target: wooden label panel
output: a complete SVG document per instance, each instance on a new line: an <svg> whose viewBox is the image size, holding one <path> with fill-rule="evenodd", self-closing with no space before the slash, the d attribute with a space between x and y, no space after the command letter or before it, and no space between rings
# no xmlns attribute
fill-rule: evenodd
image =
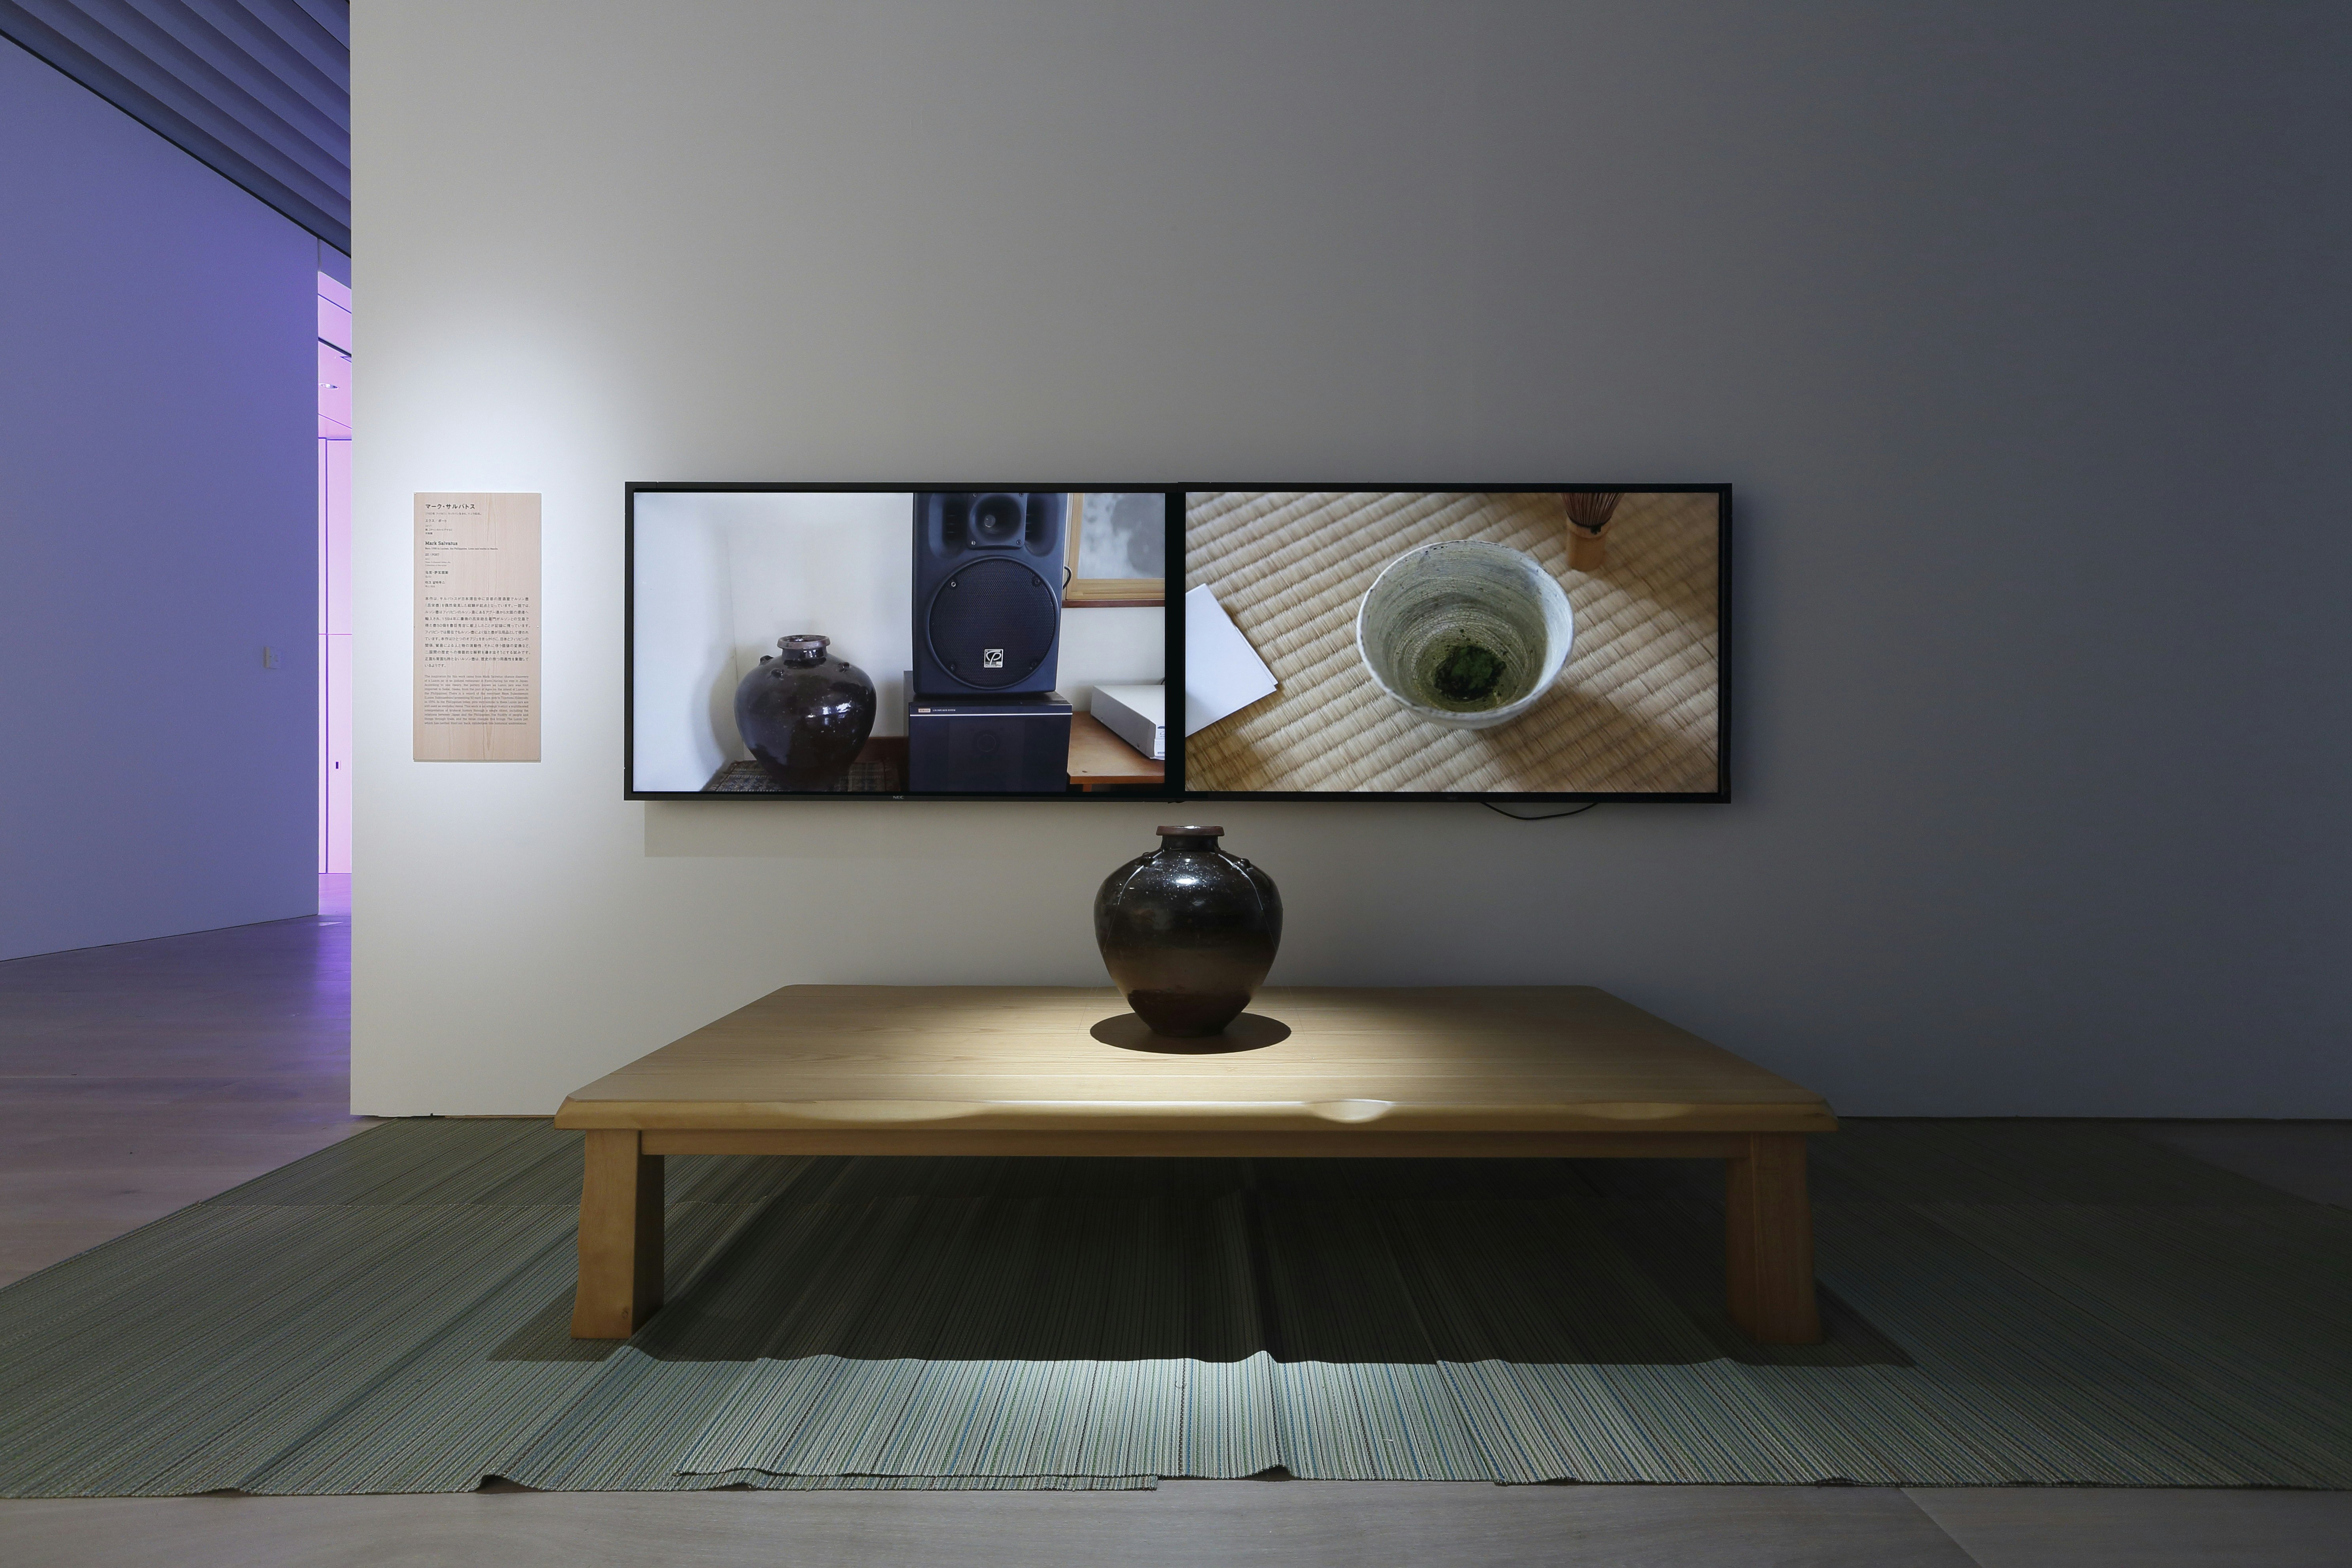
<svg viewBox="0 0 2352 1568"><path fill-rule="evenodd" d="M418 761L540 761L540 593L541 496L535 493L432 492L415 495L414 756Z"/></svg>

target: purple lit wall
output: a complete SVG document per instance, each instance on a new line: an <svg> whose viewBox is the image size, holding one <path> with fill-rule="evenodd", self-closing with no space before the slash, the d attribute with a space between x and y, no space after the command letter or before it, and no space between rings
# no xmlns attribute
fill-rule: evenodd
<svg viewBox="0 0 2352 1568"><path fill-rule="evenodd" d="M317 241L196 160L11 43L0 45L0 958L308 914L317 899Z"/></svg>

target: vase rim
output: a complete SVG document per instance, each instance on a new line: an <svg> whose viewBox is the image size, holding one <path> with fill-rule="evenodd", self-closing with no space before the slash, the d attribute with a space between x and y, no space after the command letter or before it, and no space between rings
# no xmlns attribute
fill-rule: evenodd
<svg viewBox="0 0 2352 1568"><path fill-rule="evenodd" d="M785 656L786 662L798 664L820 662L824 657L829 647L830 637L821 634L789 634L778 639L777 646Z"/></svg>
<svg viewBox="0 0 2352 1568"><path fill-rule="evenodd" d="M1155 831L1160 837L1221 837L1225 832L1224 827L1214 826L1163 826L1156 827Z"/></svg>

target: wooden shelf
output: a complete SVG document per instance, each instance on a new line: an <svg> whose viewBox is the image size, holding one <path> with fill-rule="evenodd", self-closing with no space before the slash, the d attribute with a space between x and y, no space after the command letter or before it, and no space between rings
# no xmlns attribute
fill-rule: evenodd
<svg viewBox="0 0 2352 1568"><path fill-rule="evenodd" d="M1071 783L1089 791L1101 786L1122 784L1156 784L1164 782L1165 765L1142 754L1087 712L1072 713L1067 773Z"/></svg>

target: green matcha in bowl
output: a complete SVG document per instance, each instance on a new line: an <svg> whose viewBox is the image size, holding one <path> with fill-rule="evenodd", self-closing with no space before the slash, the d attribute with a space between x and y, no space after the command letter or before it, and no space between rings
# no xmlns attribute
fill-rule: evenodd
<svg viewBox="0 0 2352 1568"><path fill-rule="evenodd" d="M1551 686L1568 661L1573 637L1573 616L1560 584L1532 557L1507 546L1475 541L1444 541L1422 546L1389 563L1367 592L1356 619L1357 644L1365 667L1379 688L1423 721L1446 727L1479 729L1506 724L1531 708Z"/></svg>

